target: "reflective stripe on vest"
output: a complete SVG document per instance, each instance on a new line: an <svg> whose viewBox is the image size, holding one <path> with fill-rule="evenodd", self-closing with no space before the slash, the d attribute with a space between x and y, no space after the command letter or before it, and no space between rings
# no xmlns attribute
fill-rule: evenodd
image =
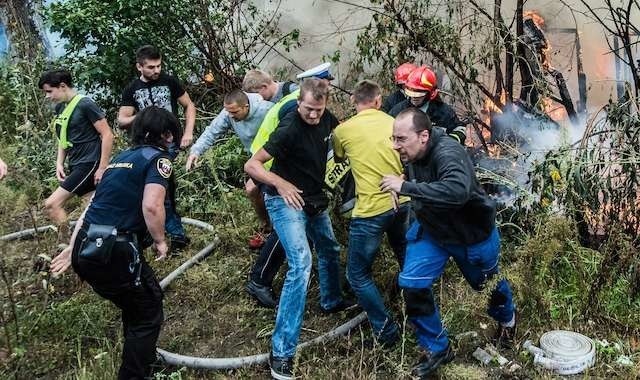
<svg viewBox="0 0 640 380"><path fill-rule="evenodd" d="M56 138L58 142L58 146L63 149L66 149L74 145L69 141L67 139L67 132L68 124L72 114L76 107L79 102L84 96L77 93L66 106L62 112L53 119L52 125L53 131ZM56 125L60 125L60 134L58 137Z"/></svg>
<svg viewBox="0 0 640 380"><path fill-rule="evenodd" d="M281 107L291 100L297 99L301 90L297 89L280 100L267 112L255 136L250 148L251 153L254 154L264 146L269 139L270 135L277 127L280 121L279 117L278 117ZM264 165L265 169L269 170L274 160L269 160Z"/></svg>

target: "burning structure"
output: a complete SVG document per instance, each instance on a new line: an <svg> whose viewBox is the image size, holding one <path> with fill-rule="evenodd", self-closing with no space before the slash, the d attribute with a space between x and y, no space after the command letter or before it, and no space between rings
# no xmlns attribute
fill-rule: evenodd
<svg viewBox="0 0 640 380"><path fill-rule="evenodd" d="M522 21L518 26L519 35L518 58L521 81L521 87L519 97L515 99L506 99L506 92L501 93L499 107L493 100L486 98L480 122L486 127L481 137L481 142L487 153L476 155L479 167L499 176L510 180L512 185L496 184L489 185L489 191L497 195L504 202L512 198L513 187L522 186L528 181L528 173L533 163L542 159L545 153L558 144L562 133L562 123L568 120L571 126L576 127L586 118L586 76L583 69L580 51L580 39L577 29L553 29L554 33L573 34L575 38L576 58L580 96L577 111L562 72L551 64L550 56L551 46L544 33L544 19L537 12L529 11L523 13Z"/></svg>

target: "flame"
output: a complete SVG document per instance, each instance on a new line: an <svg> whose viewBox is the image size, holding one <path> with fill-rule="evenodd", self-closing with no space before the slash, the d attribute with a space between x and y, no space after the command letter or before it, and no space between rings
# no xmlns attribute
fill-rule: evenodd
<svg viewBox="0 0 640 380"><path fill-rule="evenodd" d="M533 21L536 26L542 30L544 30L545 26L545 21L544 19L537 10L528 10L523 12L523 18L525 19L529 18Z"/></svg>
<svg viewBox="0 0 640 380"><path fill-rule="evenodd" d="M491 126L491 118L493 114L502 114L503 110L499 107L496 104L491 98L487 97L484 101L481 109L480 110L480 117L485 124ZM490 157L499 158L501 154L501 150L499 144L487 144L488 152L487 152ZM491 131L483 127L482 132L482 136L485 141L491 141ZM500 96L500 103L504 105L506 102L506 92L503 90ZM472 143L470 138L468 141Z"/></svg>
<svg viewBox="0 0 640 380"><path fill-rule="evenodd" d="M568 115L564 106L558 104L549 98L544 98L540 101L542 101L542 106L545 113L553 120L557 122L564 120L568 117Z"/></svg>
<svg viewBox="0 0 640 380"><path fill-rule="evenodd" d="M549 57L549 53L551 49L551 46L548 40L545 37L545 46L541 48L539 52L540 56L540 63L544 71L548 71L553 69L550 63ZM545 21L544 19L537 10L530 10L523 12L523 19L531 19L536 26L543 32L545 28Z"/></svg>

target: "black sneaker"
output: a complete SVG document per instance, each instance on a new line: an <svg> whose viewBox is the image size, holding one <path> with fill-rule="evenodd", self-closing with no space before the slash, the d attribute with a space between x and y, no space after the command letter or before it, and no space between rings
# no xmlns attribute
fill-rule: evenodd
<svg viewBox="0 0 640 380"><path fill-rule="evenodd" d="M372 349L376 347L379 347L385 350L389 350L395 347L400 339L400 335L398 331L390 337L381 338L377 338L373 337L367 339L363 341L363 346L368 349Z"/></svg>
<svg viewBox="0 0 640 380"><path fill-rule="evenodd" d="M338 304L330 308L326 308L320 307L321 312L325 314L334 314L342 311L354 309L358 307L358 303L353 300L343 298Z"/></svg>
<svg viewBox="0 0 640 380"><path fill-rule="evenodd" d="M272 378L278 380L289 380L294 379L292 371L293 369L293 358L277 358L273 357L273 354L270 354L269 364Z"/></svg>
<svg viewBox="0 0 640 380"><path fill-rule="evenodd" d="M439 367L443 365L452 361L455 355L449 344L444 351L436 353L431 352L427 351L420 359L417 365L413 368L412 373L413 376L417 376L421 379L425 379Z"/></svg>
<svg viewBox="0 0 640 380"><path fill-rule="evenodd" d="M364 341L363 344L365 348L371 349L377 346L381 348L386 350L391 349L397 344L400 339L400 327L396 322L388 320L383 327L381 331L377 334L374 333L374 336Z"/></svg>
<svg viewBox="0 0 640 380"><path fill-rule="evenodd" d="M187 247L190 243L190 238L186 236L182 235L171 235L170 238L170 243L171 251L178 251L182 250Z"/></svg>
<svg viewBox="0 0 640 380"><path fill-rule="evenodd" d="M516 335L517 329L517 317L515 323L512 327L507 327L500 323L499 322L492 340L496 348L503 348L512 349Z"/></svg>
<svg viewBox="0 0 640 380"><path fill-rule="evenodd" d="M262 307L274 309L278 302L275 295L270 287L263 285L261 285L251 280L246 284L245 290L248 294Z"/></svg>

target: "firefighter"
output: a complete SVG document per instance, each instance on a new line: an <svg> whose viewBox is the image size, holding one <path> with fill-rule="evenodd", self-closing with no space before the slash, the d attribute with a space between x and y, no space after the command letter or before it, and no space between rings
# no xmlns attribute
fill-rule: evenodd
<svg viewBox="0 0 640 380"><path fill-rule="evenodd" d="M164 201L169 178L172 172L172 162L167 149L173 141L172 131L179 127L178 119L170 112L155 106L149 106L137 114L133 124L133 147L117 155L110 163L92 200L77 223L69 246L53 259L50 269L55 276L62 273L71 265L80 278L90 284L96 293L114 303L122 312L124 342L118 379L144 379L151 375L151 365L156 359L156 344L163 319L162 291L152 269L147 263L142 253L143 236L149 233L158 261L166 256L168 248L164 233L165 215Z"/></svg>
<svg viewBox="0 0 640 380"><path fill-rule="evenodd" d="M417 68L415 64L407 62L400 65L394 70L394 77L397 88L395 92L394 92L385 99L381 107L381 110L386 113L387 113L396 105L407 99L404 93L404 85L408 78L409 74Z"/></svg>
<svg viewBox="0 0 640 380"><path fill-rule="evenodd" d="M404 92L407 98L392 108L389 114L395 118L402 111L410 107L414 107L418 108L428 116L434 126L445 129L448 135L456 140L463 145L466 138L466 129L461 123L452 107L444 102L439 95L437 84L437 77L434 71L427 66L420 66L410 73L404 85Z"/></svg>

